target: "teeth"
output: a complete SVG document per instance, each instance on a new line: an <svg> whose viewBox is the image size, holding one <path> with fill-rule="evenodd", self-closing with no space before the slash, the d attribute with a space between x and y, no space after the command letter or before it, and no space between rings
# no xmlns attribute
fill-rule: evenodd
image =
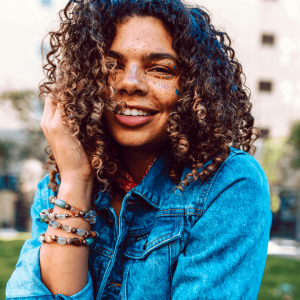
<svg viewBox="0 0 300 300"><path fill-rule="evenodd" d="M131 111L131 115L136 116L138 115L138 110L136 109L132 109Z"/></svg>
<svg viewBox="0 0 300 300"><path fill-rule="evenodd" d="M131 110L128 108L127 107L124 113L122 114L127 115L129 115L127 116L131 115Z"/></svg>
<svg viewBox="0 0 300 300"><path fill-rule="evenodd" d="M134 108L132 109L126 108L124 112L123 113L119 113L119 114L127 116L149 116L152 115L148 112L140 109L138 110Z"/></svg>

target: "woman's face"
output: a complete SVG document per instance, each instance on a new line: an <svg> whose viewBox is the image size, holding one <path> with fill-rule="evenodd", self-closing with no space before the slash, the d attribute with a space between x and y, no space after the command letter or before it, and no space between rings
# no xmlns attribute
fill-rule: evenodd
<svg viewBox="0 0 300 300"><path fill-rule="evenodd" d="M173 110L177 100L176 90L178 86L179 77L177 73L178 67L175 54L172 48L172 39L160 20L152 17L133 17L118 25L116 35L110 50L110 56L117 59L118 68L115 80L110 79L110 84L117 86L117 93L114 100L118 103L124 101L128 107L125 111L119 114L107 113L106 117L108 124L111 137L120 145L126 147L141 147L145 146L148 150L161 146L166 133L166 124L169 114Z"/></svg>

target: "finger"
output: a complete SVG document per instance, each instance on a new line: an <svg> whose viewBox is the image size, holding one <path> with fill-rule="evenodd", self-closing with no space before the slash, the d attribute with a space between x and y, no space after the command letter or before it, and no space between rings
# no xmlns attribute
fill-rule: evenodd
<svg viewBox="0 0 300 300"><path fill-rule="evenodd" d="M58 103L56 107L54 115L51 121L51 123L52 127L56 128L63 129L63 124L62 113L62 109L60 103Z"/></svg>
<svg viewBox="0 0 300 300"><path fill-rule="evenodd" d="M57 104L51 96L47 96L45 102L43 118L42 123L43 121L46 125L50 123L53 118L54 117L57 105Z"/></svg>

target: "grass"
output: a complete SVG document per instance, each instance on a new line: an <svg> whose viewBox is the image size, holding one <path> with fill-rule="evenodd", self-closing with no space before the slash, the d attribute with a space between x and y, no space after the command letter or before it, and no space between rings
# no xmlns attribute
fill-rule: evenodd
<svg viewBox="0 0 300 300"><path fill-rule="evenodd" d="M258 300L268 300L283 299L280 297L275 297L273 294L275 289L278 289L281 283L288 283L296 287L298 291L292 298L286 297L286 299L300 300L300 261L295 260L293 259L274 256L268 256L266 265L264 275L261 286L259 295Z"/></svg>
<svg viewBox="0 0 300 300"><path fill-rule="evenodd" d="M24 240L17 240L5 241L1 240L0 243L0 251L1 255L0 264L0 300L4 300L5 298L5 290L6 284L11 275L15 268Z"/></svg>
<svg viewBox="0 0 300 300"><path fill-rule="evenodd" d="M286 282L298 288L298 293L292 298L284 298L287 299L300 300L300 261L287 258L272 256L268 256L267 262L258 300L270 300L283 299L273 296L274 289L278 288L281 283ZM22 236L23 240L0 240L0 251L1 255L0 264L0 300L5 300L5 290L6 284L14 269L22 246L25 238L31 238L26 235Z"/></svg>

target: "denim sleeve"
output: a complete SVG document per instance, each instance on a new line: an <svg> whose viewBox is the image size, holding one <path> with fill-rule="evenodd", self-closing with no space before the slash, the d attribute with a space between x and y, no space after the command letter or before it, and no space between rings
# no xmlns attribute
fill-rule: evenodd
<svg viewBox="0 0 300 300"><path fill-rule="evenodd" d="M265 266L271 221L270 200L268 183L265 175L258 163L248 154L234 156L226 162L216 176L211 186L208 198L202 201L203 214L194 224L186 241L185 246L179 256L172 283L172 300L207 299L211 300L215 299L248 300L257 298Z"/></svg>
<svg viewBox="0 0 300 300"><path fill-rule="evenodd" d="M32 239L26 240L23 246L14 271L9 280L6 286L6 299L32 299L46 300L61 299L77 300L86 299L93 299L93 284L90 272L88 272L88 283L82 290L72 296L65 296L60 294L52 295L51 293L41 280L39 256L41 244L38 240L39 235L47 230L47 224L40 221L39 214L42 209L48 208L47 205L48 197L51 191L48 188L48 176L39 183L37 192L35 196L31 210L32 226L31 235Z"/></svg>

